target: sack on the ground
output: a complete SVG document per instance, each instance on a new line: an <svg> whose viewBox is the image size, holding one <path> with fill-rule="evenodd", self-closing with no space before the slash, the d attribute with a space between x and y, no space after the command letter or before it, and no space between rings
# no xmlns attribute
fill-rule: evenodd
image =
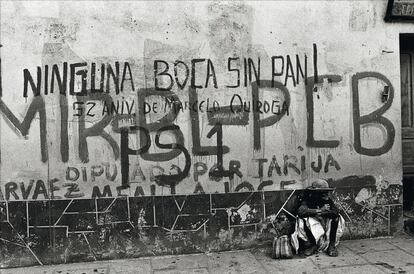
<svg viewBox="0 0 414 274"><path fill-rule="evenodd" d="M282 235L284 236L276 237L273 239L272 248L272 257L275 259L282 259L286 258L286 259L294 257L293 256L293 254L290 242L290 237L287 235Z"/></svg>

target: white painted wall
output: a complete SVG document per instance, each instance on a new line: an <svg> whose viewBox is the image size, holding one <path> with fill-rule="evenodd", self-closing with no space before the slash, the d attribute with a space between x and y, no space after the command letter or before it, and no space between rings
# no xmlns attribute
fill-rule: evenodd
<svg viewBox="0 0 414 274"><path fill-rule="evenodd" d="M249 57L256 61L261 58L261 79L271 80L271 55L308 57L308 77L313 75L313 43L318 47L318 74L337 74L343 79L339 84L321 84L314 96L315 114L315 139L340 140L338 148L314 148L306 146L307 134L307 117L304 81L294 87L291 80L286 83L291 97L290 113L274 125L261 129L261 151L253 150L253 118L250 113L248 126L223 126L223 144L229 147L230 152L224 155L224 168L232 160L240 161L243 178L235 177L234 188L243 181L249 181L256 191L262 180L272 180L273 184L263 190L279 190L281 181L296 180L289 188L303 188L314 178L330 178L337 179L353 175L374 175L378 185L401 184L400 82L399 75L399 34L413 31L412 24L383 22L387 1L293 1L224 3L208 2L92 2L1 2L1 54L3 101L18 119L22 121L32 99L31 90L27 99L23 97L23 69L27 68L35 77L37 67L66 61L71 64L75 61L121 63L128 61L131 65L136 91L126 91L117 97L111 90L114 99L136 100L137 89L154 87L152 64L155 59L167 60L171 65L176 59L188 62L194 58L212 59L219 87L198 90L198 97L218 101L222 106L227 104L235 92L250 99L251 88L228 89L224 86L235 82L234 73L227 72L227 58L232 57ZM6 119L0 120L1 140L0 189L5 197L7 182L24 183L27 189L30 180L49 180L57 178L55 196L64 196L68 188L65 173L68 167L86 168L88 179L84 182L81 175L76 182L84 198L92 197L92 187L110 185L114 196L121 181L121 163L114 155L107 142L100 137L88 137L89 163L81 163L78 150L78 118L73 116L73 104L75 97L67 96L69 108L69 160L64 164L60 155L60 113L58 97L50 94L45 96L47 123L47 162L41 162L40 141L38 115L32 123L29 132L24 138ZM377 72L389 79L395 91L394 101L384 116L391 121L395 129L395 139L390 150L379 156L368 156L357 153L354 149L351 82L352 76L362 72ZM191 156L191 170L189 176L177 185L176 194L188 194L194 191L193 167L195 162L204 162L210 169L216 162L216 156L195 156L192 152L192 134L189 110L179 113L176 122L184 135L184 144ZM372 78L360 82L359 89L361 114L367 114L382 106L380 94L385 83ZM182 155L168 162L153 162L130 156L131 165L139 162L146 179L121 192L132 196L137 186L142 186L146 195L150 195L150 168L157 164L169 172L172 164L184 168L185 159ZM282 168L284 155L297 157L299 169L301 155L306 157L306 170L297 174L290 167L287 175L267 177L268 166L274 154ZM361 141L363 146L371 148L382 146L388 137L384 129L370 125L361 129ZM104 162L117 166L118 174L113 183L101 175L93 182L90 176L91 168ZM313 172L310 165L320 154L324 165L329 153L339 163L340 171L330 166L328 171ZM210 180L207 173L198 178L205 192L224 192L224 180L217 182ZM208 125L206 112L199 116L202 145L215 145L215 136L211 139L205 137L212 127ZM87 119L86 128L101 118L102 104L94 108L96 116ZM48 43L61 45L62 49L59 54L48 54L45 50ZM176 84L173 90L183 102L188 100L188 88L179 91ZM265 158L263 178L258 178L258 158ZM156 194L163 195L171 194L169 188L156 186ZM119 143L121 137L108 126L104 129ZM200 66L198 80L205 82L205 66ZM161 115L152 113L147 116L147 122L158 120ZM165 152L154 146L154 132L150 152ZM22 200L22 190L19 186L15 192ZM264 98L271 98L271 91L264 91ZM35 184L27 198L33 199ZM168 142L171 138L163 136L160 142ZM130 135L130 142L137 142L135 135ZM45 199L44 195L39 195L36 199Z"/></svg>

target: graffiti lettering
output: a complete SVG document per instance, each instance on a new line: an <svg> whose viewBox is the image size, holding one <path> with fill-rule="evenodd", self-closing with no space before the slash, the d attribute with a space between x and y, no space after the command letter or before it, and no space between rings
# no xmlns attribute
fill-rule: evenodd
<svg viewBox="0 0 414 274"><path fill-rule="evenodd" d="M69 78L69 94L71 95L82 96L87 94L88 86L88 76L87 63L77 63L69 64L70 72L68 75L68 63L64 62L62 66L62 73L59 69L59 65L53 64L52 69L51 81L49 83L48 79L49 65L45 65L42 74L42 68L38 66L36 72L36 83L28 69L23 70L24 85L23 92L23 97L28 97L28 91L29 85L35 96L41 95L42 86L45 95L47 95L50 86L50 93L53 93L55 86L54 82L56 78L60 94L66 95L66 90L68 78ZM128 62L124 62L122 74L120 78L120 63L115 61L115 72L111 64L101 64L100 88L96 89L96 63L91 63L89 73L90 71L89 90L93 93L97 92L100 93L104 92L109 93L112 86L117 94L124 91L124 86L126 81L130 81L131 89L134 92L134 84L130 65ZM75 91L75 81L79 76L81 79L81 91ZM111 85L111 78L113 84ZM42 78L44 81L42 84Z"/></svg>
<svg viewBox="0 0 414 274"><path fill-rule="evenodd" d="M109 143L113 151L115 160L119 158L119 148L118 144L111 135L104 131L105 127L111 122L112 118L112 114L105 114L100 121L88 128L85 127L85 116L83 115L79 117L78 125L79 139L79 156L82 162L89 163L89 156L87 140L88 137L101 137ZM77 96L78 100L84 102L88 100L99 100L103 101L107 104L112 104L112 97L104 93L91 93L86 96Z"/></svg>
<svg viewBox="0 0 414 274"><path fill-rule="evenodd" d="M395 129L393 123L382 115L391 107L394 97L394 89L390 81L382 74L375 72L356 73L352 78L352 90L353 112L354 136L354 146L356 151L361 154L371 156L376 156L381 155L389 151L393 147L395 136ZM361 116L359 104L359 81L366 78L375 78L381 80L385 85L389 87L389 97L385 104L378 109L368 114ZM382 126L386 131L386 139L383 145L378 148L367 148L362 146L361 141L361 135L360 133L361 127L367 127L371 124L376 124Z"/></svg>
<svg viewBox="0 0 414 274"><path fill-rule="evenodd" d="M315 77L309 77L307 80L308 84L306 87L306 99L307 119L307 146L312 147L328 147L333 148L339 146L339 140L315 140L314 135L314 107L313 94L317 88L313 85L320 83L322 83L324 79L328 79L328 82L333 83L337 83L342 81L342 77L338 75L323 75L318 77L317 77L315 82Z"/></svg>
<svg viewBox="0 0 414 274"><path fill-rule="evenodd" d="M0 99L0 110L3 115L12 126L14 128L22 134L20 135L26 136L28 135L31 124L35 117L36 113L39 113L40 133L40 138L41 158L42 162L46 162L48 159L47 149L46 130L46 115L45 104L43 98L39 96L40 97L34 97L31 102L24 118L22 122L15 116L3 101L4 100Z"/></svg>
<svg viewBox="0 0 414 274"><path fill-rule="evenodd" d="M285 73L284 81L283 85L286 86L289 78L292 78L292 83L294 87L300 83L300 76L304 79L306 85L307 83L307 55L304 56L304 72L300 61L299 55L296 55L296 70L293 69L293 65L291 59L292 59L288 54L286 57L286 72L285 69L285 58L282 56L271 56L272 68L272 83L276 83L275 78L283 76ZM279 68L278 70L277 63L279 63ZM296 76L294 75L296 71Z"/></svg>
<svg viewBox="0 0 414 274"><path fill-rule="evenodd" d="M169 66L168 62L161 60L154 60L154 72L155 90L160 91L170 91L174 84L174 79L180 89L183 89L189 79L189 66L182 61L177 60L174 64L174 78L169 72ZM199 63L203 63L207 60L204 89L208 87L210 82L210 77L213 84L214 88L218 88L216 75L214 65L210 59L191 59L191 77L190 81L191 85L191 88L203 88L203 86L199 84L196 78L197 64ZM184 78L178 73L178 67L179 63L185 67L185 71ZM163 69L160 73L160 70L163 66Z"/></svg>
<svg viewBox="0 0 414 274"><path fill-rule="evenodd" d="M262 81L261 87L271 89L275 93L278 89L282 93L284 100L283 105L285 105L280 113L271 115L271 116L261 119L260 118L260 112L253 112L253 131L254 143L253 145L255 150L261 150L261 140L260 135L261 137L260 128L268 127L278 122L284 115L289 115L288 111L290 104L290 95L288 90L283 84L279 82L266 80L267 81ZM252 85L252 97L253 101L259 100L259 89L258 85L255 81Z"/></svg>

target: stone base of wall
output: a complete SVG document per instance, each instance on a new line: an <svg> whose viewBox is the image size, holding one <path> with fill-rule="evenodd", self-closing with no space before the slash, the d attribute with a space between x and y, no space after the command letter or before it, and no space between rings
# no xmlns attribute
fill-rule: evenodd
<svg viewBox="0 0 414 274"><path fill-rule="evenodd" d="M22 201L0 201L0 268L42 264L52 264L170 254L176 254L238 249L267 245L274 236L291 233L294 229L294 223L298 197L303 190L285 190L281 191L247 192L217 194L200 194L188 195L108 198L68 200ZM329 181L330 185L336 187L335 197L347 224L344 239L351 239L392 235L398 230L402 229L401 185L395 184L379 187L372 176L359 177L352 176L335 181Z"/></svg>

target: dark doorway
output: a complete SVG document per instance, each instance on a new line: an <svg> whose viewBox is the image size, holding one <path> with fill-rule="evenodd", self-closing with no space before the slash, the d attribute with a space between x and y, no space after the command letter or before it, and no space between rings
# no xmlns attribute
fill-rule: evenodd
<svg viewBox="0 0 414 274"><path fill-rule="evenodd" d="M403 171L404 215L407 217L414 217L414 206L413 202L414 198L414 86L413 82L414 78L414 33L409 34L400 34L400 62L401 84L401 96L402 128L402 147Z"/></svg>

